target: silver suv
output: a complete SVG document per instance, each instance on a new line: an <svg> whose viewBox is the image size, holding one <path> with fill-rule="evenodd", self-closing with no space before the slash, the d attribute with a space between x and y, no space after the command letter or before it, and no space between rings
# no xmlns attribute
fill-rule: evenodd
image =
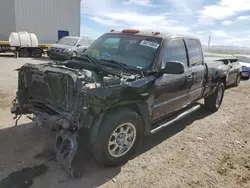
<svg viewBox="0 0 250 188"><path fill-rule="evenodd" d="M66 60L71 58L72 57L77 56L78 53L84 50L90 46L94 40L88 37L82 36L83 37L67 36L62 38L55 43L51 45L52 46L48 48L47 53L48 56L53 59L61 59Z"/></svg>

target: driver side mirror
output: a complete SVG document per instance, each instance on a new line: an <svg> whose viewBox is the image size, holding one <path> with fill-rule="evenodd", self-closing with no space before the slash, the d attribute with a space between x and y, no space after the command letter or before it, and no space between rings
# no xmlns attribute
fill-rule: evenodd
<svg viewBox="0 0 250 188"><path fill-rule="evenodd" d="M163 68L159 71L162 73L167 74L183 74L185 70L183 63L178 61L168 61L167 63L166 61L165 68Z"/></svg>
<svg viewBox="0 0 250 188"><path fill-rule="evenodd" d="M77 43L76 47L80 47L82 45L78 44Z"/></svg>

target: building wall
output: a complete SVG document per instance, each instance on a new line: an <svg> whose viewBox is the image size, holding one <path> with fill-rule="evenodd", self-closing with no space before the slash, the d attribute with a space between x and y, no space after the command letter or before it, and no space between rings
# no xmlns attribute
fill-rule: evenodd
<svg viewBox="0 0 250 188"><path fill-rule="evenodd" d="M15 26L15 19L14 4L14 0L0 0L0 40L8 40L11 32L15 32L16 31Z"/></svg>
<svg viewBox="0 0 250 188"><path fill-rule="evenodd" d="M80 0L15 0L15 15L16 31L23 31L32 32L36 34L39 41L39 43L51 43L55 42L58 38L58 30L65 30L69 31L69 35L80 36Z"/></svg>

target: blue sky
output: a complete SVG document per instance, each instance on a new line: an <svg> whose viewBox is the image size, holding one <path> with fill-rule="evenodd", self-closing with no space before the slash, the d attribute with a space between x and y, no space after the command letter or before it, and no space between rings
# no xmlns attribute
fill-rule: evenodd
<svg viewBox="0 0 250 188"><path fill-rule="evenodd" d="M224 45L245 46L250 47L250 0L82 0L81 5L81 35L89 36L93 38L97 38L102 34L112 29L133 28L167 32L187 34L199 37L203 44L207 44L208 37L211 33L212 38L211 43L213 45Z"/></svg>

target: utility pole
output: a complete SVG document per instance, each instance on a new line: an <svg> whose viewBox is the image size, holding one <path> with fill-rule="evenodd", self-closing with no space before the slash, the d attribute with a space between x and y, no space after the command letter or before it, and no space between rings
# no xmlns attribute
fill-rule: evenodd
<svg viewBox="0 0 250 188"><path fill-rule="evenodd" d="M210 46L211 36L211 35L209 35L208 44L208 50Z"/></svg>

